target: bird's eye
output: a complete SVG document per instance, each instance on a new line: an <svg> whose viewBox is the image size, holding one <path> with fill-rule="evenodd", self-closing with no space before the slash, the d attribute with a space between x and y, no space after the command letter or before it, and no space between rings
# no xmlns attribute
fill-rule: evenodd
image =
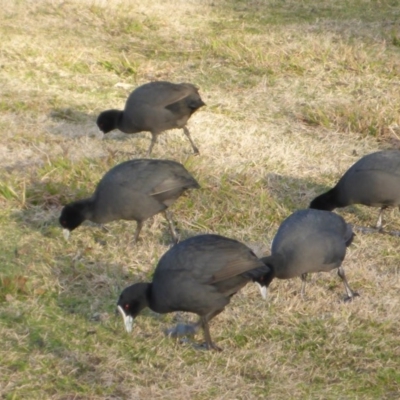
<svg viewBox="0 0 400 400"><path fill-rule="evenodd" d="M124 306L127 311L129 308L129 304L127 304Z"/></svg>

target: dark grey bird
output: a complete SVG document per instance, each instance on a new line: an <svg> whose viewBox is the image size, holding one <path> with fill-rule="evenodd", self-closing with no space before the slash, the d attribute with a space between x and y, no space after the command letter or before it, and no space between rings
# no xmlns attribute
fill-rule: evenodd
<svg viewBox="0 0 400 400"><path fill-rule="evenodd" d="M339 276L344 284L347 295L346 302L359 295L350 289L343 269L341 265L345 257L346 249L352 242L354 235L350 224L346 223L342 217L334 213L326 211L308 209L294 212L281 224L273 240L270 256L261 258L263 262L271 267L271 272L263 277L264 281L258 281L262 289L261 293L265 296L266 290L273 278L288 279L301 276L302 281L301 293L304 297L307 274L315 272L327 272L337 267Z"/></svg>
<svg viewBox="0 0 400 400"><path fill-rule="evenodd" d="M100 114L97 119L97 125L102 132L107 133L116 129L128 134L132 134L144 131L150 132L152 136L151 144L146 155L149 157L156 142L158 135L164 131L176 128L182 128L184 133L190 141L195 154L199 154L199 151L192 139L189 131L186 125L188 120L195 111L205 105L200 96L197 88L193 85L189 83L182 83L178 84L162 81L158 81L145 84L135 89L130 95L127 100L123 111L114 109L105 111Z"/></svg>
<svg viewBox="0 0 400 400"><path fill-rule="evenodd" d="M93 195L89 198L72 202L63 208L59 221L64 230L64 235L68 238L69 233L87 220L100 224L104 224L116 220L134 220L138 223L134 237L134 243L138 240L144 221L158 213L163 212L175 242L179 240L168 209L186 190L201 187L181 163L168 160L146 159L134 159L120 164L114 167L105 174L98 184Z"/></svg>
<svg viewBox="0 0 400 400"><path fill-rule="evenodd" d="M217 235L206 234L189 238L170 248L159 261L154 273L152 283L137 283L124 289L119 298L117 307L123 317L126 329L129 333L132 329L133 320L144 308L148 307L155 312L163 314L178 311L191 312L199 315L199 322L195 325L203 329L207 349L221 350L212 341L209 329L209 321L223 311L230 301L231 297L250 281L255 281L269 272L270 268L258 259L251 249L238 241Z"/></svg>
<svg viewBox="0 0 400 400"><path fill-rule="evenodd" d="M363 157L348 169L338 182L335 187L315 198L310 204L309 208L332 211L336 208L344 207L354 204L360 204L373 207L381 207L376 225L377 230L382 228L382 220L383 210L392 206L400 206L400 151L396 150L384 150L367 155Z"/></svg>

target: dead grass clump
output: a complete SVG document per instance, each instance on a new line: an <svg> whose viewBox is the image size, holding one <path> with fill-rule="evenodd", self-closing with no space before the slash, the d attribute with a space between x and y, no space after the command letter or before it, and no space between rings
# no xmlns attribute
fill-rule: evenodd
<svg viewBox="0 0 400 400"><path fill-rule="evenodd" d="M368 99L354 98L348 101L326 103L310 104L303 106L299 118L306 123L312 126L321 126L325 128L338 130L348 133L355 133L363 135L369 135L384 140L388 140L391 138L398 138L400 133L400 122L398 110L400 109L400 104L396 104L397 99L393 99L391 103L389 95L385 99L373 98Z"/></svg>

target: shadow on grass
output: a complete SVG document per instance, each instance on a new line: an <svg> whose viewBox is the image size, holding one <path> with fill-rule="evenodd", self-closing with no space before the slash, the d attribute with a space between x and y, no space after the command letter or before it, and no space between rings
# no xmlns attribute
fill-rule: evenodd
<svg viewBox="0 0 400 400"><path fill-rule="evenodd" d="M95 124L97 116L88 114L72 108L67 107L63 108L53 108L50 112L49 117L55 121L62 122L81 124L88 123Z"/></svg>
<svg viewBox="0 0 400 400"><path fill-rule="evenodd" d="M61 229L58 223L58 218L64 205L72 201L70 193L74 193L74 198L79 199L90 197L91 194L87 193L88 188L79 188L76 184L72 188L60 181L35 179L25 188L25 192L24 207L13 212L11 216L15 221L23 226L40 233L46 237L53 237L61 233Z"/></svg>
<svg viewBox="0 0 400 400"><path fill-rule="evenodd" d="M65 137L69 139L74 139L84 137L97 138L95 139L101 140L103 137L103 133L99 131L99 130L94 122L89 120L76 122L66 121L62 120L55 123L51 125L46 128L49 133L56 136L60 136Z"/></svg>
<svg viewBox="0 0 400 400"><path fill-rule="evenodd" d="M151 135L147 132L141 132L133 134L127 134L116 129L106 134L100 131L96 124L97 115L89 115L73 109L68 108L66 109L55 109L49 114L55 123L47 127L49 133L56 136L61 136L68 139L77 139L87 137L98 140L100 146L103 141L103 148L114 156L118 153L125 157L130 159L135 158L142 158L146 156L146 152L151 140ZM113 150L106 147L108 143L112 145L114 143L128 144L132 148L129 152L122 150ZM165 141L162 135L159 139L157 145L162 146ZM68 156L69 148L66 144L64 147L64 156Z"/></svg>
<svg viewBox="0 0 400 400"><path fill-rule="evenodd" d="M50 111L49 117L58 124L50 133L63 134L69 136L74 132L74 136L84 136L85 132L82 132L84 129L89 130L86 134L90 134L93 136L98 136L106 138L113 138L113 140L124 141L134 137L145 137L151 138L150 133L144 133L126 134L116 129L106 135L101 132L97 126L96 121L99 114L88 114L72 108L55 108ZM80 130L81 134L77 134Z"/></svg>
<svg viewBox="0 0 400 400"><path fill-rule="evenodd" d="M57 298L57 304L63 311L69 314L78 314L92 321L97 321L102 320L102 314L105 313L109 315L114 313L117 300L119 294L123 288L133 283L146 280L146 275L141 271L128 271L125 266L118 262L109 263L98 260L93 260L90 254L92 248L86 247L77 252L74 256L67 255L58 258L57 265L63 266L54 271L62 288Z"/></svg>
<svg viewBox="0 0 400 400"><path fill-rule="evenodd" d="M318 195L328 190L329 187L315 183L308 179L282 175L274 173L268 173L265 178L268 191L278 204L283 205L293 212L300 209L308 208L311 201Z"/></svg>

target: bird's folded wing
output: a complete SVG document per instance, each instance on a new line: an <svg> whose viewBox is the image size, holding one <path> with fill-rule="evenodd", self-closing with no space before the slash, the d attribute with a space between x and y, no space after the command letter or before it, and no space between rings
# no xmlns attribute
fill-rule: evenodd
<svg viewBox="0 0 400 400"><path fill-rule="evenodd" d="M149 103L153 106L158 106L165 107L181 100L193 93L193 88L182 86L176 87L169 87L167 92L160 91L158 95L154 96ZM144 99L143 103L146 103L146 100Z"/></svg>
<svg viewBox="0 0 400 400"><path fill-rule="evenodd" d="M160 183L154 187L150 194L152 196L154 196L167 192L184 187L185 186L191 182L187 179L182 178L184 179L169 178Z"/></svg>
<svg viewBox="0 0 400 400"><path fill-rule="evenodd" d="M233 259L227 262L224 267L219 270L213 274L209 282L210 284L222 281L244 273L250 270L257 269L257 268L266 267L264 263L263 263L255 257L250 259L250 256L248 260L239 259L241 260L235 260Z"/></svg>

